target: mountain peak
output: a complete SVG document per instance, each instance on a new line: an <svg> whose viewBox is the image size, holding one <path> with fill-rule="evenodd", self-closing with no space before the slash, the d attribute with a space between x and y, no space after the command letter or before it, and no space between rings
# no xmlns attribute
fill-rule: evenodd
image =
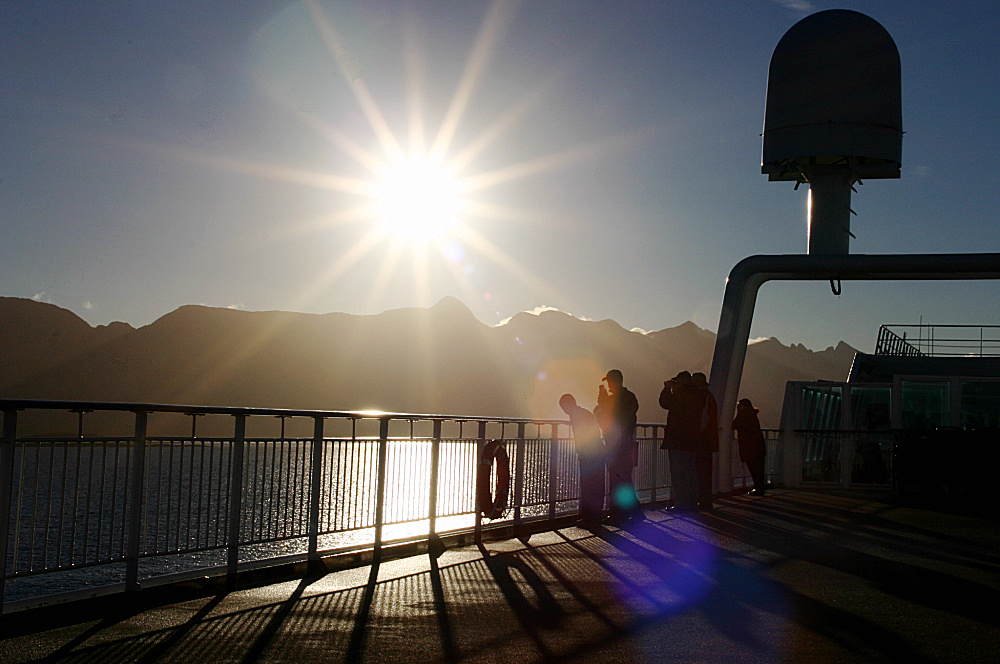
<svg viewBox="0 0 1000 664"><path fill-rule="evenodd" d="M437 313L446 313L456 315L472 315L471 310L462 302L458 299L452 296L445 296L428 309Z"/></svg>

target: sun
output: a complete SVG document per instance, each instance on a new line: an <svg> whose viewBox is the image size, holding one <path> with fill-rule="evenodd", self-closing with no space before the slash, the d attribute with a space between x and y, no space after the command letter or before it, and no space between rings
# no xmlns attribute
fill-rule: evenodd
<svg viewBox="0 0 1000 664"><path fill-rule="evenodd" d="M381 65L368 69L341 34L337 23L320 0L303 0L278 16L274 34L294 42L287 45L292 54L306 41L296 36L317 33L340 75L339 83L351 91L372 135L355 135L334 124L313 103L292 103L285 54L276 52L273 68L260 72L260 88L277 105L336 149L337 160L348 159L348 172L327 172L171 148L178 157L255 177L313 187L336 193L335 207L292 228L293 233L329 231L338 237L334 256L296 295L297 308L319 300L343 278L350 282L363 272L370 302L379 302L384 293L411 286L417 302L429 302L433 293L456 286L470 299L493 300L494 292L489 280L509 278L550 300L561 298L560 290L503 247L519 224L547 223L547 214L503 203L497 192L507 184L526 180L645 142L644 131L629 131L506 164L490 149L515 135L518 124L531 110L543 108L558 86L548 78L537 83L506 108L498 108L494 116L471 123L472 103L515 13L508 2L490 3L452 96L444 102L441 117L427 117L426 94L425 75L433 69L424 58L411 17L403 16L406 99L388 115L376 100L367 81L396 84ZM488 236L493 231L502 235L496 242ZM340 243L343 237L353 237L353 243ZM406 117L405 130L395 125ZM413 272L403 273L409 262ZM350 226L349 236L340 232Z"/></svg>
<svg viewBox="0 0 1000 664"><path fill-rule="evenodd" d="M384 169L379 175L379 180L375 190L376 213L382 232L395 238L419 243L442 238L456 228L459 219L460 205L459 187L451 170L439 162L421 155L416 155L406 159L401 159Z"/></svg>

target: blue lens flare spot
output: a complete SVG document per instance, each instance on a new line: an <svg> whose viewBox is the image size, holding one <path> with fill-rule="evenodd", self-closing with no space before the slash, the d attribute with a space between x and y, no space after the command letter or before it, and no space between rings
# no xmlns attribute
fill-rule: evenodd
<svg viewBox="0 0 1000 664"><path fill-rule="evenodd" d="M620 485L614 489L612 496L615 506L624 511L630 511L636 509L639 505L638 499L634 490L629 485Z"/></svg>

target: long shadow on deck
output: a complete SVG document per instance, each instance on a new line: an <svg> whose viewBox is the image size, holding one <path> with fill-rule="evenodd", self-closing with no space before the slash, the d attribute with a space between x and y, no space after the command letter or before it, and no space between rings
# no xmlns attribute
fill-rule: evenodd
<svg viewBox="0 0 1000 664"><path fill-rule="evenodd" d="M345 586L343 572L267 588L241 591L87 621L86 615L77 624L0 639L0 662L207 662L506 661L535 661L882 662L982 661L1000 649L1000 623L994 605L1000 589L1000 535L995 522L922 513L868 501L789 490L763 499L729 498L713 513L679 516L657 511L627 529L603 529L594 533L573 529L448 553L438 561L425 558L354 571L354 584Z"/></svg>

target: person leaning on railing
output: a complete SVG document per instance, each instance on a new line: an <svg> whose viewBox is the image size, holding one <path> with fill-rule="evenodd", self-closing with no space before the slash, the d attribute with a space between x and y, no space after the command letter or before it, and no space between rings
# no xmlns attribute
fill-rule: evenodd
<svg viewBox="0 0 1000 664"><path fill-rule="evenodd" d="M765 491L765 470L766 442L759 423L758 414L759 410L753 406L749 399L743 398L737 402L737 413L731 427L736 431L741 462L745 463L752 479L754 488L750 493L763 496Z"/></svg>
<svg viewBox="0 0 1000 664"><path fill-rule="evenodd" d="M560 407L569 416L579 462L580 478L580 524L587 527L599 526L604 513L606 447L596 417L587 409L577 404L575 397L571 394L563 394L559 401Z"/></svg>

